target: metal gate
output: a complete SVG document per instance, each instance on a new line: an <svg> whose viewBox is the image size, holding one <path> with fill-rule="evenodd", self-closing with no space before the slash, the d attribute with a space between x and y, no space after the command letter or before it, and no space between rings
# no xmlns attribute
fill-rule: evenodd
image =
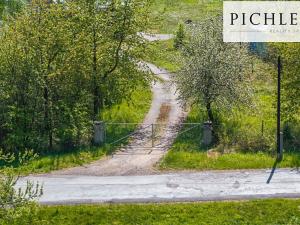
<svg viewBox="0 0 300 225"><path fill-rule="evenodd" d="M196 140L200 143L201 135L202 123L182 123L178 124L156 123L149 124L127 123L113 123L105 122L105 143L111 145L126 146L126 148L138 149L139 148L152 150L158 148L165 149L171 146L173 142L176 138L184 137L186 135L191 136L192 134Z"/></svg>

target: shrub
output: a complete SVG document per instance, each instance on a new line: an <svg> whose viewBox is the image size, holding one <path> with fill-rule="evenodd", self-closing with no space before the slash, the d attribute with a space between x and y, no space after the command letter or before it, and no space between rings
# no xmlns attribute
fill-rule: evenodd
<svg viewBox="0 0 300 225"><path fill-rule="evenodd" d="M178 26L178 28L175 35L174 44L174 48L177 49L181 48L184 44L185 33L184 26L181 22Z"/></svg>

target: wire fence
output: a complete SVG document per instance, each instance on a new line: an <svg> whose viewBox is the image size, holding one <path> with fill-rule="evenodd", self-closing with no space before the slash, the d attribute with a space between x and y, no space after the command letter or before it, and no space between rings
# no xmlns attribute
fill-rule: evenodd
<svg viewBox="0 0 300 225"><path fill-rule="evenodd" d="M148 124L134 123L105 123L105 144L114 145L121 145L142 146L150 148L159 147L174 141L195 146L199 149L199 148L203 147L204 139L206 138L204 133L205 129L211 129L211 135L217 134L219 143L229 146L237 146L241 149L247 151L266 151L274 149L276 145L276 122L262 120L257 122L250 121L248 124L247 121L238 122L237 121L220 124L213 124L211 128L204 127L204 122L192 123L171 124L159 123ZM300 145L299 128L295 129L292 124L284 124L283 128L284 138L284 145L286 150L296 149Z"/></svg>
<svg viewBox="0 0 300 225"><path fill-rule="evenodd" d="M156 123L149 124L131 123L105 123L105 143L111 145L121 145L128 144L140 146L153 147L161 146L165 143L169 142L169 139L175 138L181 135L187 135L192 133L196 134L195 130L198 130L198 136L197 139L200 139L200 129L198 128L203 125L200 123L186 123L178 124Z"/></svg>

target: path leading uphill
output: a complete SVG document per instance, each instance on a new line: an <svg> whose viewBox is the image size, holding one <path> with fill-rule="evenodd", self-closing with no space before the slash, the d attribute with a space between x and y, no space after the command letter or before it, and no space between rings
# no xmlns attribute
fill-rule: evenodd
<svg viewBox="0 0 300 225"><path fill-rule="evenodd" d="M186 115L179 102L177 99L176 88L170 79L171 75L169 72L150 63L141 63L140 67L149 69L159 79L152 84L152 92L153 94L151 107L143 122L138 128L136 133L131 138L130 144L120 149L114 154L87 165L52 172L52 174L61 175L83 175L106 176L131 175L143 175L156 173L155 168L155 164L164 156L174 140ZM172 35L164 34L166 35L151 35L140 33L143 38L149 41L164 40L172 38ZM153 126L151 125L157 123L163 124L165 125L157 125L154 129L158 129L156 130L155 146L153 147Z"/></svg>
<svg viewBox="0 0 300 225"><path fill-rule="evenodd" d="M167 151L175 138L182 122L186 114L180 105L177 99L176 90L170 79L171 74L167 71L159 68L152 64L146 62L146 66L159 78L152 86L152 91L153 95L151 107L143 122L139 127L136 133L130 138L132 139L128 145L120 149L114 154L112 155L87 165L52 172L52 174L61 175L83 175L106 176L131 175L143 175L156 173L155 169L155 165ZM152 125L157 123L165 124L154 126L159 129L156 131L155 146L152 148Z"/></svg>

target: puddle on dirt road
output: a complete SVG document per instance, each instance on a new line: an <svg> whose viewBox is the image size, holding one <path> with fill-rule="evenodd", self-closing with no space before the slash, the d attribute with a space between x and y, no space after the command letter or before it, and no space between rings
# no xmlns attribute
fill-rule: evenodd
<svg viewBox="0 0 300 225"><path fill-rule="evenodd" d="M171 108L170 104L164 103L163 103L160 108L160 112L157 120L158 123L162 123L167 121L168 120L171 109Z"/></svg>

